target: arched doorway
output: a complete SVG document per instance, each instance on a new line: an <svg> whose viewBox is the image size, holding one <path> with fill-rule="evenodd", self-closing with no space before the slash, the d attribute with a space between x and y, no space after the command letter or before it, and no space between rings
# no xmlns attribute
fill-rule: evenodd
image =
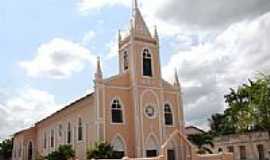
<svg viewBox="0 0 270 160"><path fill-rule="evenodd" d="M28 147L28 154L27 154L28 156L28 160L32 160L33 154L33 146L32 142L29 142Z"/></svg>
<svg viewBox="0 0 270 160"><path fill-rule="evenodd" d="M113 155L114 159L122 159L125 155L125 145L123 140L118 135L113 141L112 145L113 147Z"/></svg>
<svg viewBox="0 0 270 160"><path fill-rule="evenodd" d="M145 152L146 157L155 157L159 155L159 147L157 139L154 135L150 135L147 139L145 145L146 146L145 149L146 149Z"/></svg>

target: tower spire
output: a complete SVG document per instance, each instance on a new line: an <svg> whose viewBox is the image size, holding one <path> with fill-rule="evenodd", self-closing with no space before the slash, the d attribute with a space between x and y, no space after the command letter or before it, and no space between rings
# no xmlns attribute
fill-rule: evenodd
<svg viewBox="0 0 270 160"><path fill-rule="evenodd" d="M134 29L134 33L139 33L139 34L144 36L147 37L151 37L151 33L150 33L148 28L141 13L138 5L138 1L136 0L132 0L132 16L131 21L132 19L131 23L132 21L131 25L134 27L131 29Z"/></svg>
<svg viewBox="0 0 270 160"><path fill-rule="evenodd" d="M97 63L95 77L97 79L102 79L103 78L102 73L100 62L100 58L98 55L97 59Z"/></svg>
<svg viewBox="0 0 270 160"><path fill-rule="evenodd" d="M138 7L138 5L137 0L133 0L133 10L137 9Z"/></svg>
<svg viewBox="0 0 270 160"><path fill-rule="evenodd" d="M158 29L157 31L157 26L155 24L154 35L155 39L158 40L159 40Z"/></svg>
<svg viewBox="0 0 270 160"><path fill-rule="evenodd" d="M132 0L132 16L135 16L136 14L137 8L138 10L138 5L137 0Z"/></svg>
<svg viewBox="0 0 270 160"><path fill-rule="evenodd" d="M174 84L176 87L180 87L180 83L178 75L178 72L176 68L175 71L175 76L174 74L175 77Z"/></svg>

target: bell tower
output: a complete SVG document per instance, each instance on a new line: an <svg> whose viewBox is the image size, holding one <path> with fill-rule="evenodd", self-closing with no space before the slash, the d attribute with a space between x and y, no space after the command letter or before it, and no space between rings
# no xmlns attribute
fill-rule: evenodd
<svg viewBox="0 0 270 160"><path fill-rule="evenodd" d="M146 151L147 147L145 144L147 135L151 132L155 132L159 139L156 141L162 142L162 120L158 118L150 119L145 117L147 105L152 104L154 107L154 114L160 114L162 113L157 111L160 110L158 104L163 104L162 100L160 100L163 96L160 90L153 90L153 88L162 88L161 68L160 64L159 45L159 39L158 32L156 26L151 35L151 33L142 15L138 5L137 0L133 0L130 23L128 32L125 35L119 31L119 66L120 74L129 74L130 83L131 91L130 91L133 103L133 113L134 123L134 137L135 157L142 157L146 156ZM151 126L160 126L156 127L149 128L149 124Z"/></svg>
<svg viewBox="0 0 270 160"><path fill-rule="evenodd" d="M151 85L156 84L154 85L159 85L161 78L160 62L159 51L159 38L156 26L152 35L145 22L140 10L138 6L137 0L133 0L132 9L132 16L130 20L130 25L128 33L124 36L119 30L119 67L120 73L129 72L131 76L132 82L134 84L147 85L147 83L151 83Z"/></svg>

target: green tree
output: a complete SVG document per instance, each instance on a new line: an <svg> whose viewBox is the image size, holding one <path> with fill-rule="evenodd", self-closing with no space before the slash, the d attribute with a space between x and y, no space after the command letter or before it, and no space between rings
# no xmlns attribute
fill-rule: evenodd
<svg viewBox="0 0 270 160"><path fill-rule="evenodd" d="M256 104L255 115L257 119L257 127L258 129L270 131L270 76L265 75L261 74L260 77L261 77L258 81L257 83L259 84L258 87L260 92L256 92L256 97L254 97L254 100Z"/></svg>
<svg viewBox="0 0 270 160"><path fill-rule="evenodd" d="M251 131L270 131L270 75L259 74L255 80L248 80L248 83L244 83L236 89L230 89L230 93L224 96L225 101L228 105L227 109L225 110L223 114L214 114L209 120L209 124L211 129L210 133L215 136L220 135L239 133Z"/></svg>
<svg viewBox="0 0 270 160"><path fill-rule="evenodd" d="M35 159L36 160L45 160L45 157L44 157L38 153Z"/></svg>
<svg viewBox="0 0 270 160"><path fill-rule="evenodd" d="M7 159L11 159L12 155L13 143L13 138L11 139L7 139L0 143L0 155L4 157L3 158Z"/></svg>
<svg viewBox="0 0 270 160"><path fill-rule="evenodd" d="M92 146L91 146L87 152L87 159L108 159L113 158L113 148L109 143L103 142L97 142Z"/></svg>
<svg viewBox="0 0 270 160"><path fill-rule="evenodd" d="M60 145L58 149L55 151L49 154L46 158L46 159L51 160L67 160L71 159L75 157L75 151L73 150L71 145Z"/></svg>
<svg viewBox="0 0 270 160"><path fill-rule="evenodd" d="M209 134L208 133L204 133L202 134L197 134L189 135L188 138L191 142L192 143L197 146L198 150L197 153L200 154L204 154L208 153L211 154L213 153L211 149L209 149L214 147L213 141L213 137Z"/></svg>

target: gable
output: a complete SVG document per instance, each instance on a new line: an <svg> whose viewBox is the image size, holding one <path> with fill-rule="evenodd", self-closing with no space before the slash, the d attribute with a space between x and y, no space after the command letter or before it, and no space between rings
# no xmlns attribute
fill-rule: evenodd
<svg viewBox="0 0 270 160"><path fill-rule="evenodd" d="M119 75L114 76L110 78L104 80L105 85L110 86L110 85L113 86L124 87L128 87L130 84L129 72L125 72Z"/></svg>
<svg viewBox="0 0 270 160"><path fill-rule="evenodd" d="M138 35L146 36L147 37L151 37L151 35L147 26L143 18L139 9L136 9L136 11L134 19L134 25L135 33Z"/></svg>
<svg viewBox="0 0 270 160"><path fill-rule="evenodd" d="M171 84L163 79L162 80L162 86L166 89L175 89L174 85Z"/></svg>

